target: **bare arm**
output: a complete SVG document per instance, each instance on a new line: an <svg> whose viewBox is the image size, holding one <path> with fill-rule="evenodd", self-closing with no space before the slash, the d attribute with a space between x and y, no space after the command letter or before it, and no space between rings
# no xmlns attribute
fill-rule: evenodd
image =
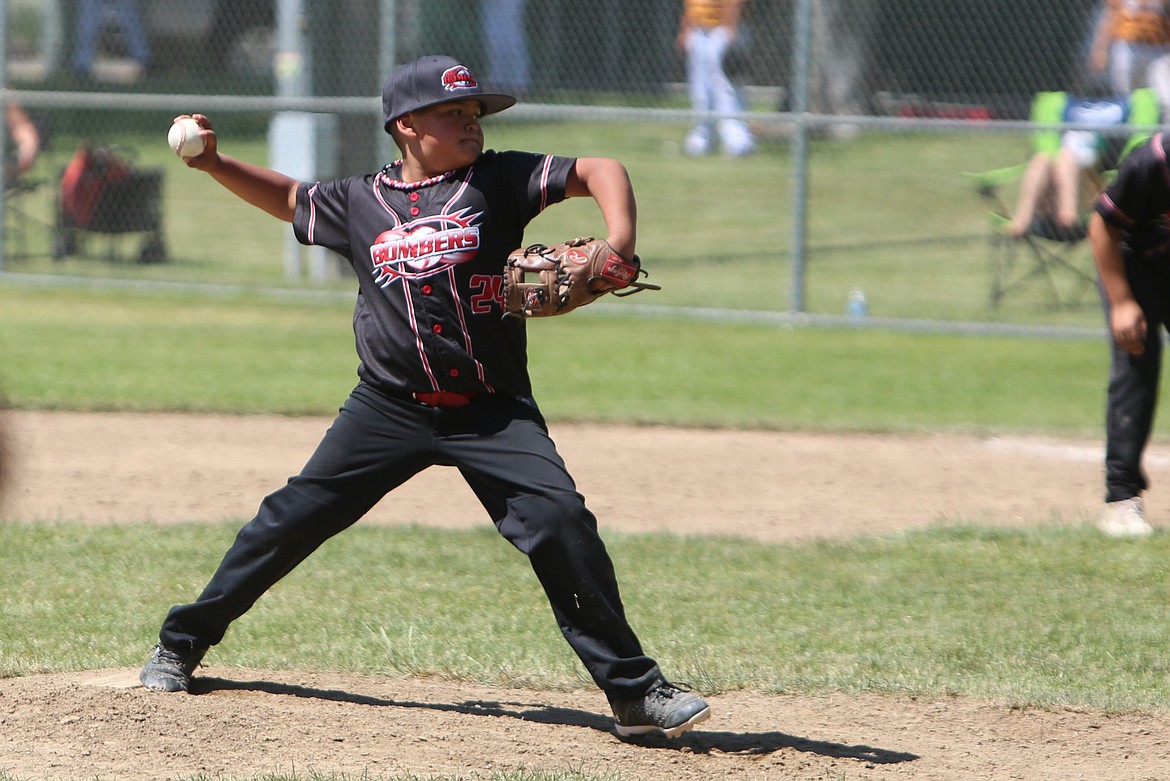
<svg viewBox="0 0 1170 781"><path fill-rule="evenodd" d="M616 160L608 158L578 158L566 184L566 196L571 197L590 196L596 201L606 225L608 233L607 240L614 250L629 260L634 256L636 244L637 207L632 185L626 167Z"/></svg>
<svg viewBox="0 0 1170 781"><path fill-rule="evenodd" d="M1101 71L1106 68L1113 31L1116 21L1116 10L1114 2L1108 2L1100 17L1093 39L1090 56L1090 67L1096 71Z"/></svg>
<svg viewBox="0 0 1170 781"><path fill-rule="evenodd" d="M40 135L35 125L21 106L10 101L6 106L6 119L16 151L16 161L17 173L24 173L32 166L40 150Z"/></svg>
<svg viewBox="0 0 1170 781"><path fill-rule="evenodd" d="M724 4L724 14L723 25L733 31L737 29L740 23L742 15L742 9L745 4L746 0L727 0Z"/></svg>
<svg viewBox="0 0 1170 781"><path fill-rule="evenodd" d="M1110 306L1110 330L1113 338L1120 348L1133 355L1141 355L1144 351L1147 324L1144 314L1136 301L1126 275L1121 248L1122 229L1106 222L1098 213L1094 212L1090 217L1089 234L1095 262L1102 286Z"/></svg>
<svg viewBox="0 0 1170 781"><path fill-rule="evenodd" d="M248 163L218 152L216 135L207 117L198 113L193 116L204 129L201 135L205 143L205 149L201 154L188 160L188 166L207 172L219 183L246 202L286 222L291 222L294 215L299 181L277 171Z"/></svg>
<svg viewBox="0 0 1170 781"><path fill-rule="evenodd" d="M679 29L676 38L676 45L680 52L686 52L686 38L694 24L688 7L684 0L684 6L683 11L680 15L680 20Z"/></svg>

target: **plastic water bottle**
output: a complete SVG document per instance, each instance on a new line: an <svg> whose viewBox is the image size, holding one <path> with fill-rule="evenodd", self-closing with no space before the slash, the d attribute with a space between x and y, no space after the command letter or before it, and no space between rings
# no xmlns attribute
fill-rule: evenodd
<svg viewBox="0 0 1170 781"><path fill-rule="evenodd" d="M868 303L864 292L859 288L854 287L849 293L847 301L846 313L850 318L858 319L865 318L868 314Z"/></svg>

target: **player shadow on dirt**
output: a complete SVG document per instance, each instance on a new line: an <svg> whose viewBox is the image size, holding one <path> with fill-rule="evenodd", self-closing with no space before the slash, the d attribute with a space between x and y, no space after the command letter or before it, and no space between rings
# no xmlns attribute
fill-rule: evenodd
<svg viewBox="0 0 1170 781"><path fill-rule="evenodd" d="M247 691L378 707L414 708L476 716L508 717L523 721L543 724L583 727L613 735L613 721L611 717L597 713L536 703L472 700L456 703L403 701L336 690L330 690L266 681L240 681L211 677L196 677L191 680L190 694L199 695L222 691ZM716 732L704 731L700 728L675 739L648 737L618 739L641 747L700 753L721 752L726 754L763 755L786 749L840 759L851 759L874 764L897 764L919 759L919 755L869 746L820 741L776 731L751 733Z"/></svg>

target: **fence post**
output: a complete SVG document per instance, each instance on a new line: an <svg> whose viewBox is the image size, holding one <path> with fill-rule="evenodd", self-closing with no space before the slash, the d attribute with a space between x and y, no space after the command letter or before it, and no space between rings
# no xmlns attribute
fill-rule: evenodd
<svg viewBox="0 0 1170 781"><path fill-rule="evenodd" d="M792 288L790 300L790 310L795 313L805 312L805 274L807 241L806 234L808 182L808 96L812 0L798 0L794 28L793 83L791 87L790 109L795 117L795 131L793 143L793 203L791 244L792 270Z"/></svg>
<svg viewBox="0 0 1170 781"><path fill-rule="evenodd" d="M5 166L2 162L7 159L9 141L7 124L8 86L7 49L7 16L8 10L6 0L0 0L0 90L3 94L0 98L0 121L4 122L3 132L0 132L0 273L4 273L6 256L6 218L4 193L7 186Z"/></svg>
<svg viewBox="0 0 1170 781"><path fill-rule="evenodd" d="M379 84L390 76L397 64L398 55L397 48L397 0L380 0L380 19ZM379 165L396 159L398 151L391 136L384 132L378 134Z"/></svg>
<svg viewBox="0 0 1170 781"><path fill-rule="evenodd" d="M277 41L277 49L275 55L276 92L279 97L304 97L311 94L311 56L306 42L303 0L277 0L275 12ZM269 165L299 178L312 178L314 171L289 171L287 164L295 160L303 163L303 158L295 153L295 146L304 146L311 142L307 135L291 133L283 118L296 123L289 112L279 112L273 119L270 129ZM301 278L303 249L290 230L283 233L285 278L295 280ZM273 157L276 149L286 159L278 160Z"/></svg>

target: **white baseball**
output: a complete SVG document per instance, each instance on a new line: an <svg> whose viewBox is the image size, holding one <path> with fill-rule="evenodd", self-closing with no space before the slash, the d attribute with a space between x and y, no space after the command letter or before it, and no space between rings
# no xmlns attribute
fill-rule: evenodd
<svg viewBox="0 0 1170 781"><path fill-rule="evenodd" d="M184 159L188 159L199 155L204 149L204 142L199 133L202 128L193 118L184 118L175 121L172 125L168 134L168 143L178 156Z"/></svg>

